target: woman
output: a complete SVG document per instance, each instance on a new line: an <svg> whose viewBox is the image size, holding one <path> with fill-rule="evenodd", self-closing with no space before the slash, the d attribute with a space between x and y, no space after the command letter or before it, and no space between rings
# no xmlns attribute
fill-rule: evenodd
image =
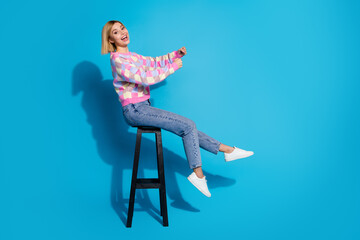
<svg viewBox="0 0 360 240"><path fill-rule="evenodd" d="M129 33L125 26L119 21L114 20L106 23L102 30L102 48L101 53L106 54L110 52L110 60L114 79L113 83L122 105L123 114L126 122L131 126L149 126L158 127L176 134L182 138L187 159L190 167L194 171L188 176L188 180L206 196L210 198L211 194L208 189L206 177L203 175L201 158L199 147L215 154L219 151L224 152L225 161L230 161L254 155L252 151L247 151L234 147L223 144L202 132L197 129L195 123L191 120L180 115L151 106L150 100L150 86L162 81L168 76L183 67L181 58L186 54L185 46L178 50L156 58L143 56L134 52L130 52L128 48L130 41Z"/></svg>

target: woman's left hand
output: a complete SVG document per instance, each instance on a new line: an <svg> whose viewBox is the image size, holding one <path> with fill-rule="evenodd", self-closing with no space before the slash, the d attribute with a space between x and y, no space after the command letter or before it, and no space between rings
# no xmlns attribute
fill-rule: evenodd
<svg viewBox="0 0 360 240"><path fill-rule="evenodd" d="M187 55L186 54L186 49L187 48L183 47L179 49L178 52L181 56Z"/></svg>

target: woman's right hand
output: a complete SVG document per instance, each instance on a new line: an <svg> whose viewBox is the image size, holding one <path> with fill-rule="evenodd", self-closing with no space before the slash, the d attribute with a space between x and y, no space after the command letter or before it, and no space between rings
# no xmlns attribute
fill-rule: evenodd
<svg viewBox="0 0 360 240"><path fill-rule="evenodd" d="M178 65L179 69L182 67L182 60L179 58L177 58L173 61Z"/></svg>

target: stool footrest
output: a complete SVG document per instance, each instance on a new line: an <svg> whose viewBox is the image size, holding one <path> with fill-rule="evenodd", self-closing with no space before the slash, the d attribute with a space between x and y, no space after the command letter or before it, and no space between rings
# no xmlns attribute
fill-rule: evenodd
<svg viewBox="0 0 360 240"><path fill-rule="evenodd" d="M160 188L160 182L159 178L138 178L136 181L136 188L139 189L156 188Z"/></svg>

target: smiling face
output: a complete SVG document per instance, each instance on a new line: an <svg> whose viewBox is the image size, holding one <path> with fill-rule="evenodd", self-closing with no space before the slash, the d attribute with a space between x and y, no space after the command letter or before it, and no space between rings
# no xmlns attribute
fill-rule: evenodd
<svg viewBox="0 0 360 240"><path fill-rule="evenodd" d="M110 35L109 40L110 43L114 43L116 45L117 49L122 48L126 48L127 46L130 42L128 31L123 25L118 22L115 22L110 31Z"/></svg>

